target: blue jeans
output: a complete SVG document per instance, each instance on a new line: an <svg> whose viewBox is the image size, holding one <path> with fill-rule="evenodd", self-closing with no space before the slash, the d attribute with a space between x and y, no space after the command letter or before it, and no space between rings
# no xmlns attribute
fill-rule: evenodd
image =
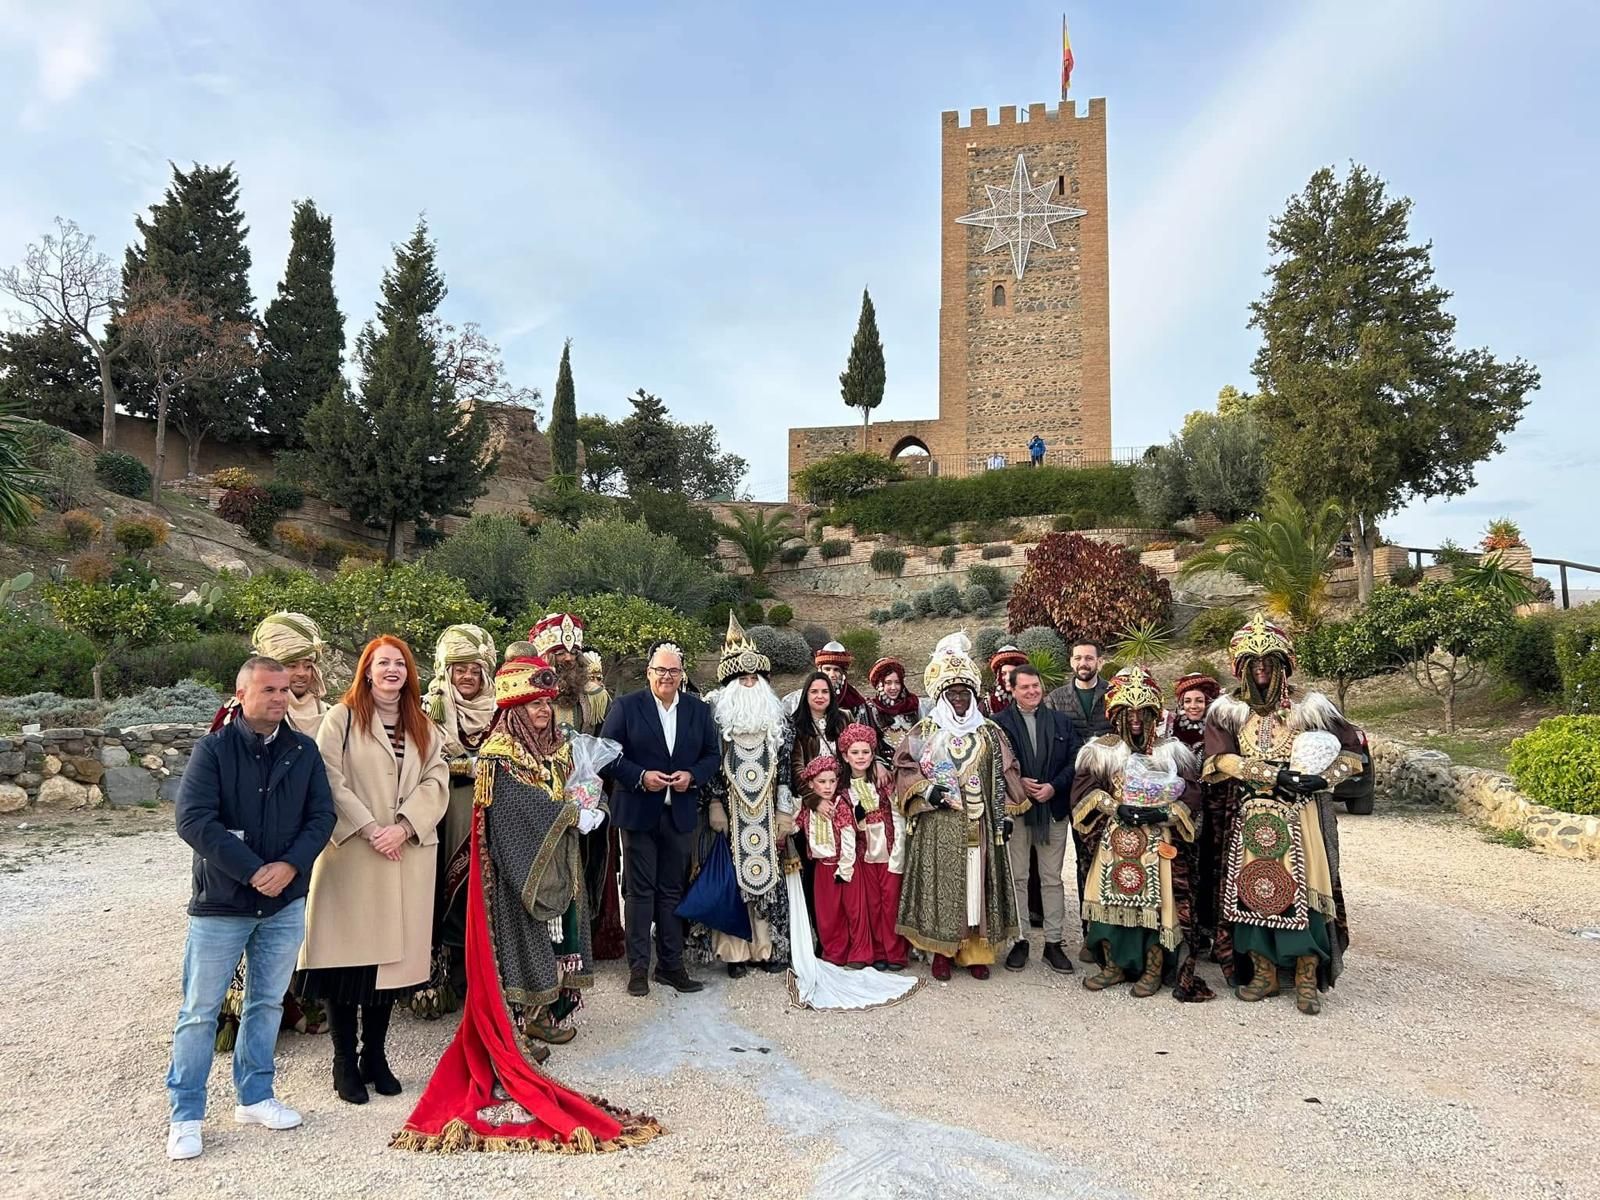
<svg viewBox="0 0 1600 1200"><path fill-rule="evenodd" d="M297 899L269 918L190 916L183 968L184 997L173 1038L172 1056L167 1079L172 1122L204 1119L207 1082L214 1054L218 1015L242 952L246 959L246 991L233 1058L234 1081L239 1103L248 1106L273 1096L273 1055L280 1026L284 994L290 982L304 936L305 898Z"/></svg>

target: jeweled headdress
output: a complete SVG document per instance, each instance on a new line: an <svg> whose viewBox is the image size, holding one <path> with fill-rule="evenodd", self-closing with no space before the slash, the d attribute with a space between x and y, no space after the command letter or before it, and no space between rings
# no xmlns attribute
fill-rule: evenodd
<svg viewBox="0 0 1600 1200"><path fill-rule="evenodd" d="M1134 665L1122 669L1109 681L1105 695L1105 710L1108 715L1119 709L1133 711L1148 709L1160 711L1163 706L1161 689L1154 676L1143 667Z"/></svg>
<svg viewBox="0 0 1600 1200"><path fill-rule="evenodd" d="M553 700L558 695L557 676L550 664L540 656L509 658L494 675L496 706L502 709L530 703L540 699Z"/></svg>
<svg viewBox="0 0 1600 1200"><path fill-rule="evenodd" d="M576 654L583 646L584 621L571 614L553 613L540 620L529 632L529 639L541 656L545 655L558 646Z"/></svg>
<svg viewBox="0 0 1600 1200"><path fill-rule="evenodd" d="M924 673L925 692L931 700L936 700L949 688L958 684L969 687L976 693L981 687L980 671L970 655L971 643L965 632L958 632L945 636L936 646L931 659Z"/></svg>
<svg viewBox="0 0 1600 1200"><path fill-rule="evenodd" d="M1265 658L1276 655L1283 659L1286 676L1292 674L1296 666L1296 660L1290 638L1282 628L1267 621L1263 613L1257 612L1248 623L1232 636L1228 645L1233 676L1242 679L1245 660L1251 658Z"/></svg>
<svg viewBox="0 0 1600 1200"><path fill-rule="evenodd" d="M739 623L734 614L730 612L724 646L719 660L717 676L720 683L744 674L770 674L771 666L769 658L762 654Z"/></svg>

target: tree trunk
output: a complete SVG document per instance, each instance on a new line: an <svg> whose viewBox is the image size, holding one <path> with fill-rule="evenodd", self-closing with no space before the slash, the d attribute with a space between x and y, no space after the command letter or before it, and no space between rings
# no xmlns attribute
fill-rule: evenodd
<svg viewBox="0 0 1600 1200"><path fill-rule="evenodd" d="M863 414L862 452L865 453L869 452L869 433L870 409L864 405L862 410Z"/></svg>
<svg viewBox="0 0 1600 1200"><path fill-rule="evenodd" d="M1341 714L1346 713L1346 703L1348 691L1353 681L1342 679L1335 680L1338 707Z"/></svg>
<svg viewBox="0 0 1600 1200"><path fill-rule="evenodd" d="M102 676L104 662L96 660L91 669L92 685L92 698L97 703L103 701Z"/></svg>
<svg viewBox="0 0 1600 1200"><path fill-rule="evenodd" d="M393 562L397 560L399 555L399 517L391 516L389 523L386 551L386 561Z"/></svg>
<svg viewBox="0 0 1600 1200"><path fill-rule="evenodd" d="M197 476L200 451L204 436L204 431L193 435L185 433L187 451L186 468L186 477L192 480Z"/></svg>
<svg viewBox="0 0 1600 1200"><path fill-rule="evenodd" d="M163 385L158 385L157 423L156 425L154 467L152 482L151 503L160 506L160 491L164 475L166 430L170 395L170 389Z"/></svg>
<svg viewBox="0 0 1600 1200"><path fill-rule="evenodd" d="M1442 693L1444 712L1444 732L1452 736L1455 732L1455 701L1457 685L1457 660L1455 656L1451 656L1448 671L1448 677Z"/></svg>
<svg viewBox="0 0 1600 1200"><path fill-rule="evenodd" d="M109 355L97 351L103 402L102 425L102 450L108 452L115 449L116 390L111 374Z"/></svg>
<svg viewBox="0 0 1600 1200"><path fill-rule="evenodd" d="M1351 519L1352 545L1357 573L1358 601L1364 604L1371 599L1374 586L1374 555L1377 544L1377 530L1374 522L1364 517L1356 517Z"/></svg>

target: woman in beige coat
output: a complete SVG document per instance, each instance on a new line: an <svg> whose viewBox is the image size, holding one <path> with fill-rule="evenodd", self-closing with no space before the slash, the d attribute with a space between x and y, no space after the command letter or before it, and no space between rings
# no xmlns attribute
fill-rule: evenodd
<svg viewBox="0 0 1600 1200"><path fill-rule="evenodd" d="M333 1082L340 1099L359 1104L367 1101L366 1082L385 1096L402 1090L385 1060L385 1039L394 1003L428 980L439 824L448 806L448 771L438 733L422 709L414 657L404 641L384 634L364 647L350 689L324 719L317 736L338 816L331 842L313 867L307 904L306 936L300 959L299 991L325 1002L334 1052ZM357 1054L357 1008L360 1012L360 1050Z"/></svg>

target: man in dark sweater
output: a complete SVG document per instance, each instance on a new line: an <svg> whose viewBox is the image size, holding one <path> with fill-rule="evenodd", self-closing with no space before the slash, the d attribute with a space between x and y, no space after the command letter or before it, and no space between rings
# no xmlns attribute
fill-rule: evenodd
<svg viewBox="0 0 1600 1200"><path fill-rule="evenodd" d="M207 1080L212 1061L218 1014L242 953L246 963L246 994L234 1053L235 1121L284 1130L300 1125L300 1115L275 1097L273 1055L286 991L303 941L306 897L312 865L330 839L336 821L331 793L317 744L285 720L291 693L289 675L278 660L256 655L242 665L236 681L238 705L231 718L197 744L184 774L176 808L177 833L193 848L193 885L183 971L184 998L175 1030L167 1084L171 1106L168 1156L176 1160L200 1155Z"/></svg>
<svg viewBox="0 0 1600 1200"><path fill-rule="evenodd" d="M1030 849L1037 854L1041 889L1045 943L1043 956L1047 966L1067 974L1074 970L1062 944L1066 913L1062 873L1070 833L1069 792L1081 743L1069 719L1046 705L1039 671L1030 664L1017 666L1012 677L1012 703L993 719L1010 741L1019 766L1027 803L1018 806L1008 847L1014 877L1018 885L1018 910L1023 912ZM1006 958L1007 969L1020 971L1026 967L1030 945L1026 936L1020 937Z"/></svg>
<svg viewBox="0 0 1600 1200"><path fill-rule="evenodd" d="M1065 684L1052 690L1048 697L1048 706L1066 716L1077 734L1079 747L1086 745L1096 737L1114 731L1105 709L1107 683L1100 675L1104 649L1093 639L1081 639L1072 643L1070 650L1071 679ZM1091 852L1080 833L1069 823L1077 865L1080 901ZM1079 961L1094 962L1094 956L1085 944L1079 951Z"/></svg>

